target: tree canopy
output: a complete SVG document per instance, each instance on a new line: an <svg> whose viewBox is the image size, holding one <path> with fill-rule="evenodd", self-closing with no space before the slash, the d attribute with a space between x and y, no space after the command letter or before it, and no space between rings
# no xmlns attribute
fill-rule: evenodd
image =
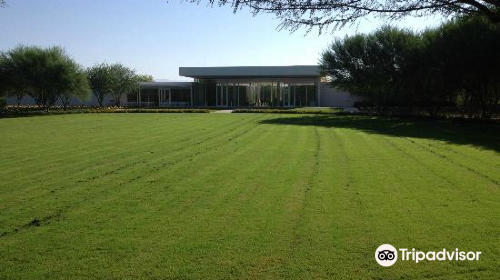
<svg viewBox="0 0 500 280"><path fill-rule="evenodd" d="M125 94L131 93L139 89L139 82L143 82L153 81L152 76L148 75L137 75L135 71L119 63L109 64L102 63L89 68L87 71L88 78L93 92L101 107L103 104L103 99L107 96L113 99L116 106L120 106L122 96Z"/></svg>
<svg viewBox="0 0 500 280"><path fill-rule="evenodd" d="M111 70L109 65L102 63L94 66L88 69L87 70L87 75L89 83L93 93L97 100L101 108L103 105L104 98L110 94L112 90L112 75Z"/></svg>
<svg viewBox="0 0 500 280"><path fill-rule="evenodd" d="M111 71L112 75L112 85L110 94L114 99L116 107L121 105L121 99L124 94L131 93L139 89L139 81L135 71L121 64L117 63L110 66Z"/></svg>
<svg viewBox="0 0 500 280"><path fill-rule="evenodd" d="M333 85L356 95L367 97L374 102L375 106L380 110L384 107L395 102L402 97L402 92L407 90L406 77L411 76L412 56L417 49L419 44L417 35L410 31L384 26L372 34L366 35L361 34L336 40L322 56L321 61L321 67L324 73L331 78Z"/></svg>
<svg viewBox="0 0 500 280"><path fill-rule="evenodd" d="M28 82L25 75L23 73L23 69L15 65L16 61L22 60L22 58L26 52L26 48L19 48L15 50L11 50L8 54L7 52L0 53L0 93L5 94L10 97L16 97L16 103L19 105L23 97L27 95L28 91Z"/></svg>
<svg viewBox="0 0 500 280"><path fill-rule="evenodd" d="M31 96L40 107L47 110L60 98L76 97L84 100L88 95L89 89L84 70L65 53L63 49L57 47L43 48L35 46L19 46L10 50L0 54L0 79L2 83L1 91L9 93L14 93L18 95L25 94Z"/></svg>
<svg viewBox="0 0 500 280"><path fill-rule="evenodd" d="M470 117L490 118L500 105L500 27L481 17L474 18L454 20L440 27L419 33L385 26L371 34L361 34L334 41L323 54L320 63L323 73L328 76L333 86L346 90L353 94L362 96L371 102L380 112L389 107L399 106L412 107L423 107L433 116L448 108L463 108Z"/></svg>
<svg viewBox="0 0 500 280"><path fill-rule="evenodd" d="M371 15L389 19L396 19L411 15L420 16L439 14L446 16L467 15L482 15L497 23L500 23L500 0L494 0L371 0L254 0L186 0L195 3L207 2L211 5L227 5L232 7L235 12L243 8L249 8L254 15L260 13L267 13L275 15L281 22L279 26L282 29L287 29L294 31L301 27L305 26L309 28L318 27L320 31L329 26L340 27L357 21L361 18Z"/></svg>
<svg viewBox="0 0 500 280"><path fill-rule="evenodd" d="M146 74L139 74L135 77L137 77L137 81L140 82L153 82L154 80L152 75Z"/></svg>

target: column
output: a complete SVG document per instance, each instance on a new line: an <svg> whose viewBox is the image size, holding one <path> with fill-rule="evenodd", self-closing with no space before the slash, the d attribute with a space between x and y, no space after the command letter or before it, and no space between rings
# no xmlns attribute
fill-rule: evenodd
<svg viewBox="0 0 500 280"><path fill-rule="evenodd" d="M296 107L296 86L294 83L293 88L293 106Z"/></svg>
<svg viewBox="0 0 500 280"><path fill-rule="evenodd" d="M193 92L193 83L191 83L190 86L190 99L191 107L194 107Z"/></svg>
<svg viewBox="0 0 500 280"><path fill-rule="evenodd" d="M315 80L316 91L316 95L317 105L315 105L319 107L321 105L320 102L320 80L319 78Z"/></svg>
<svg viewBox="0 0 500 280"><path fill-rule="evenodd" d="M273 107L274 105L274 93L273 95L274 84L275 83L271 82L270 98L270 102L269 107Z"/></svg>
<svg viewBox="0 0 500 280"><path fill-rule="evenodd" d="M308 86L305 86L305 96L306 94L305 107L309 106L308 105Z"/></svg>
<svg viewBox="0 0 500 280"><path fill-rule="evenodd" d="M225 87L226 89L226 107L230 106L229 105L228 101L229 91L228 85L227 83Z"/></svg>
<svg viewBox="0 0 500 280"><path fill-rule="evenodd" d="M203 85L204 97L204 103L205 107L208 106L207 97L206 87L206 83L204 81Z"/></svg>

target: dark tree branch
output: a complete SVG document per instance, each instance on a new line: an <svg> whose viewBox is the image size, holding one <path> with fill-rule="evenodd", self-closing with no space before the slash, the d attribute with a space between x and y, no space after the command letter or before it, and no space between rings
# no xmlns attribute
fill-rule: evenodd
<svg viewBox="0 0 500 280"><path fill-rule="evenodd" d="M279 28L294 31L303 25L310 29L317 26L320 30L332 25L336 28L351 24L368 15L373 15L393 19L402 18L406 16L422 16L440 14L445 16L456 15L481 15L487 17L493 22L500 23L500 0L184 0L190 2L201 3L206 1L210 6L231 6L235 12L247 7L254 16L260 13L274 14L280 22Z"/></svg>

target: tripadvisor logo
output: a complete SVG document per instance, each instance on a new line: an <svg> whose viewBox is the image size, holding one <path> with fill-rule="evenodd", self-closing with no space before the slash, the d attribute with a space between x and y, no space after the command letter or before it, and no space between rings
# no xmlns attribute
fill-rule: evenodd
<svg viewBox="0 0 500 280"><path fill-rule="evenodd" d="M388 244L384 244L380 246L376 250L375 254L375 258L378 263L382 266L391 266L396 262L398 258L398 254L397 251L392 245Z"/></svg>
<svg viewBox="0 0 500 280"><path fill-rule="evenodd" d="M440 251L428 251L430 252L416 251L414 248L410 250L405 248L400 248L399 251L401 255L401 261L413 261L417 263L424 260L431 261L446 261L444 260L453 261L466 261L464 260L472 261L477 260L478 262L481 252L469 252L459 251L458 248L453 251L448 251L444 249ZM397 261L398 257L398 250L390 244L384 244L379 246L375 252L375 258L378 263L382 266L391 266Z"/></svg>

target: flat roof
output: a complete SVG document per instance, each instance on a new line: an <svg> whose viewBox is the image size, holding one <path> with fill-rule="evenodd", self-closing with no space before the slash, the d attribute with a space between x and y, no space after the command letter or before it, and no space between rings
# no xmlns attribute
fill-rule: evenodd
<svg viewBox="0 0 500 280"><path fill-rule="evenodd" d="M163 87L168 88L188 88L190 87L192 83L190 82L140 82L139 84L141 89L146 89L150 88L154 89Z"/></svg>
<svg viewBox="0 0 500 280"><path fill-rule="evenodd" d="M241 66L219 67L179 67L179 75L187 77L196 78L240 78L244 77L249 78L272 78L270 77L285 78L299 77L306 78L316 78L321 76L319 66L315 65L296 65L292 66Z"/></svg>

